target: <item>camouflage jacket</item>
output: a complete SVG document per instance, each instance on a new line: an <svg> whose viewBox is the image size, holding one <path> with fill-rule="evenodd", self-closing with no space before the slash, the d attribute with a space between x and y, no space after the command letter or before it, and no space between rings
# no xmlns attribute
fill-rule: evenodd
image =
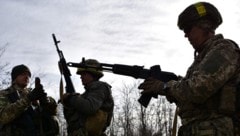
<svg viewBox="0 0 240 136"><path fill-rule="evenodd" d="M236 85L238 81L240 76L239 71L240 59L240 55L239 48L231 41L223 38L222 34L219 34L208 40L204 44L204 49L196 56L194 61L189 68L185 77L178 81L170 81L168 84L169 89L167 92L167 97L173 98L179 108L179 114L182 119L188 118L192 118L199 119L208 118L214 113L225 115L231 115L235 111L236 91Z"/></svg>
<svg viewBox="0 0 240 136"><path fill-rule="evenodd" d="M59 125L55 123L54 125L55 128L51 127L51 129L45 129L48 131L42 130L51 124L45 124L44 127L41 126L44 122L46 120L42 120L48 116L42 116L48 113L39 113L42 111L38 110L42 108L37 107L33 108L32 102L28 100L27 95L29 93L30 89L26 88L22 89L15 85L13 85L8 88L0 91L0 135L3 136L39 136L44 132L44 136L48 136L46 134L50 133L51 130L51 136L57 135L59 131L59 129L55 127ZM49 116L47 119L47 122L57 122L53 119ZM56 131L53 134L52 131ZM42 124L39 123L41 122Z"/></svg>
<svg viewBox="0 0 240 136"><path fill-rule="evenodd" d="M5 90L1 90L0 93L0 115L1 131L1 135L15 135L19 136L21 135L25 135L25 132L22 131L33 132L35 133L34 127L31 127L29 126L33 124L33 120L23 121L20 119L26 118L31 116L32 112L31 113L29 112L33 110L30 108L31 102L27 99L26 95L27 95L29 91L27 88L23 89L21 89L18 86L14 85L11 86ZM24 123L20 125L20 122L27 122L26 124ZM19 126L23 127L24 128L19 128ZM26 114L30 113L29 114L29 115ZM19 122L18 124L16 123Z"/></svg>
<svg viewBox="0 0 240 136"><path fill-rule="evenodd" d="M111 91L111 86L108 84L104 82L98 81L94 81L87 87L85 87L85 92L81 95L75 95L71 97L69 106L64 108L64 115L68 125L68 133L70 133L79 129L80 128L84 128L86 121L86 119L90 116L94 114L100 109L112 114L114 104Z"/></svg>

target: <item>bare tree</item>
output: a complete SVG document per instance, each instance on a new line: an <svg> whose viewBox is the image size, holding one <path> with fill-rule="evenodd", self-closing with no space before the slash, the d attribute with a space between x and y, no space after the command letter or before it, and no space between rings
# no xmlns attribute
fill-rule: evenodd
<svg viewBox="0 0 240 136"><path fill-rule="evenodd" d="M133 116L134 110L134 103L132 98L133 98L132 94L133 94L135 88L133 87L135 86L130 86L124 85L122 89L122 95L123 93L122 100L123 100L122 103L122 114L119 119L119 121L120 121L123 128L123 132L124 136L134 136L134 114Z"/></svg>
<svg viewBox="0 0 240 136"><path fill-rule="evenodd" d="M138 132L139 134L137 135L142 136L148 136L152 135L152 124L149 124L149 120L151 120L151 116L152 117L150 112L152 107L150 106L149 105L148 109L143 107L144 106L140 106L140 110L138 111L139 117L138 115L139 119L139 125Z"/></svg>
<svg viewBox="0 0 240 136"><path fill-rule="evenodd" d="M10 76L9 78L10 73L11 72L7 71L8 65L9 67L9 62L4 62L2 58L5 52L8 45L9 44L4 44L6 45L0 46L0 61L1 59L0 64L0 90L4 88L10 84Z"/></svg>
<svg viewBox="0 0 240 136"><path fill-rule="evenodd" d="M174 105L168 103L165 97L160 97L156 99L152 99L150 103L146 109L137 102L137 98L139 98L139 91L137 87L139 83L135 82L137 83L130 85L123 84L123 85L122 89L117 90L121 92L121 97L120 95L121 101L115 106L114 115L114 119L112 122L111 126L111 130L115 130L111 132L111 136L117 136L121 135L126 136L166 136L171 135L172 131L173 113L173 111Z"/></svg>

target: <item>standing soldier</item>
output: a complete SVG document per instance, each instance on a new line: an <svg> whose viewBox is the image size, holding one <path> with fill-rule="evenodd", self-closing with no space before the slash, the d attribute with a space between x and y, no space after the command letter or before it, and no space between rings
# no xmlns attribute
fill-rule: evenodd
<svg viewBox="0 0 240 136"><path fill-rule="evenodd" d="M172 81L165 83L151 78L144 81L138 88L143 90L142 94L152 93L166 96L169 101L175 103L179 108L179 115L182 121L182 125L178 132L179 136L234 136L234 130L232 117L236 109L235 108L237 84L239 82L240 74L240 52L237 44L230 40L224 38L222 34L215 34L215 30L222 22L222 18L216 7L209 3L205 2L199 2L189 6L179 15L178 22L178 27L184 31L186 37L195 50L194 61L188 70L186 76L178 81Z"/></svg>
<svg viewBox="0 0 240 136"><path fill-rule="evenodd" d="M24 65L17 65L12 69L11 76L12 79L11 86L4 90L0 90L0 125L1 123L0 131L0 135L3 136L39 136L41 131L42 133L43 131L44 130L40 130L41 126L42 125L38 123L42 121L38 117L38 115L43 114L38 110L44 107L38 107L43 104L42 103L41 101L39 105L37 102L39 100L44 101L47 95L44 91L43 87L40 83L40 79L39 82L32 91L26 86L29 84L29 80L31 76L31 73L28 67ZM45 103L47 103L46 100ZM35 107L37 108L32 108Z"/></svg>
<svg viewBox="0 0 240 136"><path fill-rule="evenodd" d="M111 90L111 86L107 83L98 80L103 76L102 70L97 69L101 67L97 60L90 59L85 61L85 68L78 68L77 74L81 75L81 80L84 87L85 91L82 95L75 93L70 94L68 93L64 94L63 97L64 113L67 124L68 136L104 136L105 134L104 132L110 124L113 112L114 103Z"/></svg>

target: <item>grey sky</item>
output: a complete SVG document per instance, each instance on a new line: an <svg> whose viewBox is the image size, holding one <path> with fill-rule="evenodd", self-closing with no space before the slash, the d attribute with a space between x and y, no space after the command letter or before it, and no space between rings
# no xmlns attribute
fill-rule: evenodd
<svg viewBox="0 0 240 136"><path fill-rule="evenodd" d="M55 88L56 94L60 77L57 64L58 56L51 36L53 32L61 42L58 47L62 50L67 61L76 62L80 62L82 57L98 59L100 62L109 63L116 63L132 65L143 65L147 68L156 64L160 64L162 69L166 71L170 71L180 75L184 75L186 70L191 63L193 58L193 50L182 32L178 30L176 25L178 14L190 4L197 1L193 0L113 0L23 0L0 0L0 16L1 20L0 31L1 31L0 38L1 46L8 44L7 49L2 61L10 62L11 66L17 65L22 63L27 65L32 69L33 73L43 72L47 75L42 81L49 84L49 88ZM240 31L240 15L239 11L240 3L238 0L208 0L216 5L222 14L224 22L217 31L224 34L226 38L231 38L240 44L240 39L238 35ZM119 80L126 80L127 78L110 74L106 74L105 80L119 84ZM79 90L79 76L75 75L75 69L71 68L72 76L75 85Z"/></svg>

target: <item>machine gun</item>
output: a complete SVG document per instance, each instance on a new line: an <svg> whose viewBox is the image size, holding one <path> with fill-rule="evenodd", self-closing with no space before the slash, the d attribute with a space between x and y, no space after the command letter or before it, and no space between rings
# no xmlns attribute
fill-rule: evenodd
<svg viewBox="0 0 240 136"><path fill-rule="evenodd" d="M118 64L114 64L100 63L100 67L94 67L85 65L85 58L83 58L81 63L76 63L70 62L66 64L70 67L85 68L93 68L108 72L112 72L112 73L121 75L135 77L133 78L140 79L146 79L150 77L151 77L155 78L164 82L167 82L171 80L178 80L178 78L174 73L163 71L161 71L161 69L159 65L155 65L153 66L149 69L144 69L144 67L142 66L133 65L133 66ZM158 98L157 97L157 95L148 94L144 94L138 99L139 103L145 107L147 107L152 97Z"/></svg>
<svg viewBox="0 0 240 136"><path fill-rule="evenodd" d="M53 35L52 33L53 40L57 50L57 52L59 55L60 60L59 61L58 63L61 74L62 75L64 75L64 77L66 84L66 92L69 93L74 93L75 91L71 78L71 74L69 69L68 69L66 61L61 50L59 49L58 44L59 43L61 42L57 40L54 33Z"/></svg>

